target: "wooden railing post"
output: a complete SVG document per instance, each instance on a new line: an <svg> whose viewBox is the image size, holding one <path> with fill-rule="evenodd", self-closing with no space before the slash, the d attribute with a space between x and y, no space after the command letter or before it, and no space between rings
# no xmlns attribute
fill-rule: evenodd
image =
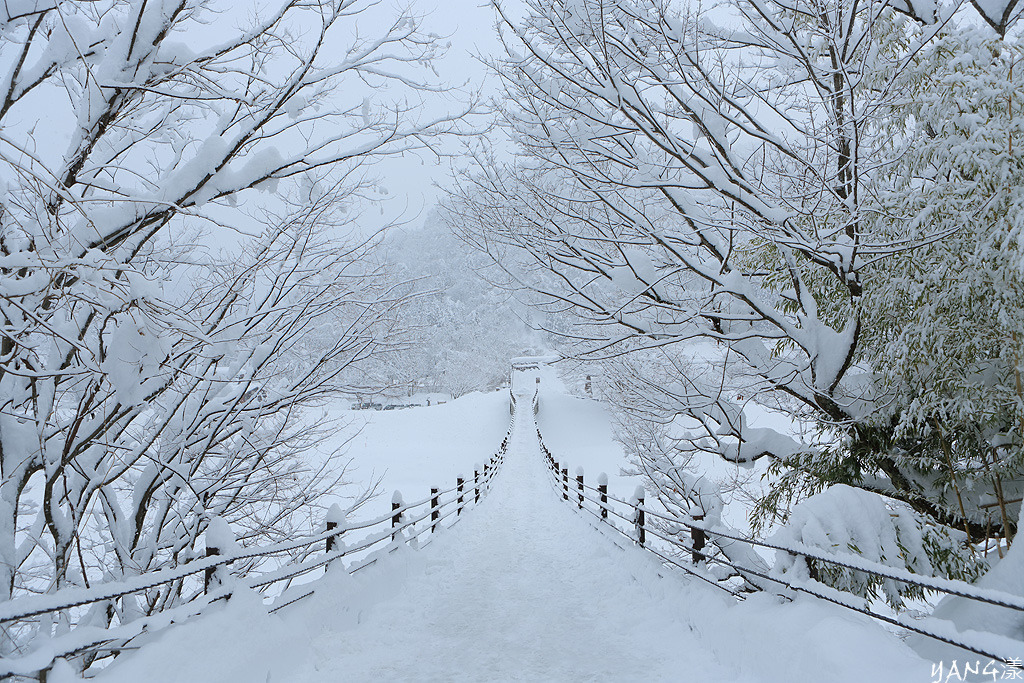
<svg viewBox="0 0 1024 683"><path fill-rule="evenodd" d="M479 475L479 467L474 468L474 478L475 498L475 502L479 503L480 498Z"/></svg>
<svg viewBox="0 0 1024 683"><path fill-rule="evenodd" d="M578 467L576 471L576 477L578 492L578 505L579 509L583 509L584 497L584 471L582 467Z"/></svg>
<svg viewBox="0 0 1024 683"><path fill-rule="evenodd" d="M463 507L464 501L463 490L464 492L464 478L460 475L457 479L457 491L458 495L457 502L457 516L461 516L461 511Z"/></svg>
<svg viewBox="0 0 1024 683"><path fill-rule="evenodd" d="M820 581L820 575L817 566L813 562L811 558L805 556L804 559L805 564L808 570L808 575L810 579L816 581Z"/></svg>
<svg viewBox="0 0 1024 683"><path fill-rule="evenodd" d="M204 533L206 547L205 554L207 558L221 556L236 545L233 532L227 522L222 517L215 517L210 520ZM223 584L222 572L226 570L223 565L215 567L208 567L204 572L204 593L208 593L211 589Z"/></svg>
<svg viewBox="0 0 1024 683"><path fill-rule="evenodd" d="M208 567L204 573L204 593L208 593L213 585L215 574L217 567ZM207 558L221 555L220 549L209 545L207 545L205 554Z"/></svg>
<svg viewBox="0 0 1024 683"><path fill-rule="evenodd" d="M637 535L637 542L642 548L646 541L645 518L645 512L643 509L645 501L645 492L643 486L641 485L636 488L634 496L636 508L636 515L635 520Z"/></svg>
<svg viewBox="0 0 1024 683"><path fill-rule="evenodd" d="M403 501L402 494L396 490L393 495L392 502L392 510L393 514L392 519L392 528L395 529L400 525L402 513L397 511L401 508ZM392 533L392 541L397 540L398 531Z"/></svg>
<svg viewBox="0 0 1024 683"><path fill-rule="evenodd" d="M326 530L328 533L335 530L338 530L337 534L332 534L326 538L326 546L325 550L328 554L332 553L335 549L341 547L338 538L344 530L344 525L345 517L344 513L338 504L333 504L329 509L326 518ZM329 562L325 567L329 567Z"/></svg>
<svg viewBox="0 0 1024 683"><path fill-rule="evenodd" d="M608 490L607 477L606 473L603 472L598 475L598 488L600 496L601 506L601 518L605 521L608 517L608 509L607 505L608 501Z"/></svg>
<svg viewBox="0 0 1024 683"><path fill-rule="evenodd" d="M438 494L439 488L431 488L431 523L432 521L431 529L431 533L436 532L437 523L438 517L439 519Z"/></svg>
<svg viewBox="0 0 1024 683"><path fill-rule="evenodd" d="M703 555L702 551L706 544L706 534L704 530L696 527L691 527L691 539L693 551L692 554L692 560L694 565L698 565L703 559ZM694 515L693 518L696 521L703 521L704 515Z"/></svg>
<svg viewBox="0 0 1024 683"><path fill-rule="evenodd" d="M568 500L568 468L564 467L562 470L563 496L563 500Z"/></svg>

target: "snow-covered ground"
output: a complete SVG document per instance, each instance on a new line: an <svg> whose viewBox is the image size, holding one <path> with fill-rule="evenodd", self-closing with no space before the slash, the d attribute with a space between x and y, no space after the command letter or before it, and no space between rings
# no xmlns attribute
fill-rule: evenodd
<svg viewBox="0 0 1024 683"><path fill-rule="evenodd" d="M390 509L391 493L397 489L409 500L425 498L430 487L447 488L453 486L458 476L472 477L474 467L486 461L497 449L508 427L509 417L509 394L505 390L485 393L475 392L446 403L400 410L350 410L348 401L332 406L328 415L340 428L323 441L318 450L326 455L341 447L345 460L352 459L348 476L359 487L364 487L379 479L379 495L358 511L360 519L379 516Z"/></svg>
<svg viewBox="0 0 1024 683"><path fill-rule="evenodd" d="M241 595L203 617L160 634L138 653L123 657L95 680L101 683L224 681L282 683L386 681L926 681L931 668L897 639L866 619L807 599L784 603L769 595L754 595L740 605L712 587L661 569L651 556L634 547L621 548L567 506L550 487L538 448L528 400L524 400L505 464L487 498L424 549L400 551L355 576L336 569L318 582L315 596L270 615L254 595ZM455 415L464 405L482 425L507 421L507 406L496 397L480 396L449 405ZM579 402L542 396L542 420L567 425L579 417ZM433 443L428 450L435 466L457 471L465 462L445 463L440 453L469 453ZM406 417L422 425L434 422L399 410L391 427L397 429ZM465 438L468 420L452 419L451 426ZM490 440L477 443L481 460L496 444ZM373 418L374 428L386 433L385 423ZM404 482L413 483L414 473L404 473ZM434 473L425 462L419 473ZM524 398L533 392L520 386Z"/></svg>

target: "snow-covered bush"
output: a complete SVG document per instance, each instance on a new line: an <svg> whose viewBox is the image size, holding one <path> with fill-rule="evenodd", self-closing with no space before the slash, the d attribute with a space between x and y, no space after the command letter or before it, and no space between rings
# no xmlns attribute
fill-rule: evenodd
<svg viewBox="0 0 1024 683"><path fill-rule="evenodd" d="M843 485L835 485L798 503L792 510L786 523L770 537L770 541L784 547L797 543L817 549L827 556L838 552L859 555L868 560L923 576L938 576L974 582L988 566L965 543L965 535L930 522L901 504L862 490ZM904 599L924 598L924 590L917 586L789 553L776 552L775 570L781 574L805 579L812 575L823 583L871 600L881 596L897 609L903 607Z"/></svg>
<svg viewBox="0 0 1024 683"><path fill-rule="evenodd" d="M879 232L897 215L908 228L906 237L923 245L892 257L869 272L875 285L865 293L865 334L860 355L879 375L879 393L885 400L869 422L872 430L892 434L887 449L914 480L931 479L942 492L930 500L957 528L969 527L974 541L984 538L986 525L999 527L1001 536L1013 537L1017 506L1024 489L1024 320L1021 228L1024 224L1024 77L1020 44L996 38L986 31L964 28L941 35L917 55L900 80L908 96L894 108L894 119L910 122L904 134L915 142L889 171L888 191L879 194Z"/></svg>

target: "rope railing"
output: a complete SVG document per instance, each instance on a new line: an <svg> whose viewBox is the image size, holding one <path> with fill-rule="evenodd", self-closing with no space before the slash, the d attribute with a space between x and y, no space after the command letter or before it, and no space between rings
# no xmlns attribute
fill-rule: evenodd
<svg viewBox="0 0 1024 683"><path fill-rule="evenodd" d="M26 596L0 603L0 623L4 628L27 627L39 617L97 604L108 603L204 573L202 591L176 607L123 623L76 629L52 638L22 656L8 656L0 661L0 678L12 675L35 676L51 667L56 659L86 653L115 652L143 633L197 614L214 601L229 598L237 588L260 589L294 579L346 558L352 559L346 569L351 574L376 562L379 557L415 540L419 545L419 538L455 524L466 508L477 503L490 490L492 482L505 459L509 441L516 424L516 396L510 391L512 414L509 428L498 449L482 466L475 467L472 478L459 476L455 485L445 489L432 488L429 496L411 503L405 503L396 491L391 511L372 519L349 523L329 511L323 532L296 540L224 553L211 538L207 539L206 557L190 561L179 566L89 588L70 588L50 594ZM230 575L230 565L248 560L303 551L316 552L315 545L325 543L325 553L314 558L287 564L259 575L235 577ZM376 530L351 544L342 546L341 539L352 531ZM312 589L271 608L274 613L313 594ZM359 559L367 551L376 556Z"/></svg>
<svg viewBox="0 0 1024 683"><path fill-rule="evenodd" d="M649 545L644 545L644 549L658 556L665 562L700 580L705 582L739 599L743 599L743 595L734 591L718 582L714 577L708 575L694 567L689 567L670 557L663 554ZM589 507L584 506L578 509L603 523L604 527L609 528L632 543L636 543L636 538L614 524L608 521L608 517ZM617 511L602 506L601 501L588 496L584 496L585 500L595 503L602 512L606 512L631 524L635 524L635 519L623 515Z"/></svg>
<svg viewBox="0 0 1024 683"><path fill-rule="evenodd" d="M645 508L645 512L660 519L714 536L812 559L846 569L868 573L876 576L914 585L929 590L1019 611L1024 611L1024 597L996 590L980 588L964 582L936 577L928 577L896 569L849 553L839 552L825 554L810 546L798 543L786 546L756 539L745 538L722 530L673 517Z"/></svg>
<svg viewBox="0 0 1024 683"><path fill-rule="evenodd" d="M609 494L606 475L600 475L596 487L585 482L582 468L576 468L574 478L570 479L567 466L557 461L546 445L539 427L537 433L540 449L556 492L570 508L585 513L601 523L598 528L608 528L685 573L728 592L738 599L744 599L743 593L730 588L702 569L701 565L716 563L728 567L739 575L754 577L794 593L802 593L920 635L996 661L1019 662L1021 653L997 654L975 634L963 634L955 631L950 623L937 618L929 618L928 627L901 617L882 614L855 603L860 597L828 586L815 579L796 581L775 575L767 568L748 567L705 549L705 542L710 538L719 538L807 558L835 566L917 586L923 589L1018 611L1024 611L1024 598L1000 591L975 587L965 582L917 575L845 553L829 554L803 544L786 545L746 538L735 533L647 507L641 486L631 501ZM691 556L690 566L648 543L648 534ZM663 532L658 526L649 524L649 518L654 518L680 530ZM631 534L613 522L613 518L633 527ZM691 535L691 543L687 544L677 536L685 530Z"/></svg>
<svg viewBox="0 0 1024 683"><path fill-rule="evenodd" d="M936 577L928 577L907 572L848 553L840 552L824 554L814 547L796 543L786 546L756 539L743 537L687 519L672 516L645 506L639 506L607 493L607 499L635 509L641 509L645 514L685 528L692 533L696 531L706 534L815 560L850 570L872 574L876 576L914 585L929 590L940 592L1019 611L1024 611L1024 598L1005 592L977 587L967 583ZM676 539L672 539L673 543L688 550L702 555L707 559L716 559L684 545ZM601 493L600 489L584 484L584 490ZM589 501L600 505L601 501L587 497Z"/></svg>

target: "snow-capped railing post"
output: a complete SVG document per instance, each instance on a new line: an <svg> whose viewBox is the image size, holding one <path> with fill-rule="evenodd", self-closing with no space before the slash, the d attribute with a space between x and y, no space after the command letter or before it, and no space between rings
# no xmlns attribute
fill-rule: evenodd
<svg viewBox="0 0 1024 683"><path fill-rule="evenodd" d="M209 523L205 532L206 558L228 555L236 546L234 534L226 521L220 517L214 517ZM212 589L223 584L226 578L227 566L221 565L214 567L207 567L204 573L204 593L208 593Z"/></svg>
<svg viewBox="0 0 1024 683"><path fill-rule="evenodd" d="M475 502L479 504L480 498L479 473L479 466L474 467L474 480L475 498Z"/></svg>
<svg viewBox="0 0 1024 683"><path fill-rule="evenodd" d="M568 500L568 468L563 466L562 471L563 497L563 500Z"/></svg>
<svg viewBox="0 0 1024 683"><path fill-rule="evenodd" d="M638 485L636 489L633 497L635 501L634 505L636 510L635 523L638 544L643 547L646 541L645 518L644 504L645 502L645 491L642 485Z"/></svg>
<svg viewBox="0 0 1024 683"><path fill-rule="evenodd" d="M464 505L464 478L460 475L457 479L457 491L458 495L457 500L457 516L460 516Z"/></svg>
<svg viewBox="0 0 1024 683"><path fill-rule="evenodd" d="M584 471L582 467L578 467L576 471L576 477L578 492L578 505L579 509L583 509L584 495Z"/></svg>
<svg viewBox="0 0 1024 683"><path fill-rule="evenodd" d="M345 527L344 528L345 517L344 513L338 504L333 504L329 509L326 518L326 531L329 532L337 530L337 534L329 535L326 539L326 552L330 553L339 548L339 536L344 533Z"/></svg>
<svg viewBox="0 0 1024 683"><path fill-rule="evenodd" d="M402 494L396 490L393 495L392 502L392 512L394 513L392 517L392 528L394 529L398 527L401 521L401 512L397 512L402 505L403 501ZM397 531L392 533L392 541L397 540L398 533Z"/></svg>
<svg viewBox="0 0 1024 683"><path fill-rule="evenodd" d="M608 510L607 506L608 502L608 482L606 473L602 472L598 475L598 488L600 500L601 514L602 520L607 520L608 516Z"/></svg>
<svg viewBox="0 0 1024 683"><path fill-rule="evenodd" d="M696 526L690 526L692 549L692 560L694 565L699 565L703 558L702 551L706 544L706 535L704 530ZM694 515L693 518L696 521L704 521L704 515Z"/></svg>
<svg viewBox="0 0 1024 683"><path fill-rule="evenodd" d="M437 522L440 515L439 514L438 496L439 488L431 488L431 533L436 532Z"/></svg>
<svg viewBox="0 0 1024 683"><path fill-rule="evenodd" d="M208 567L204 573L204 593L208 593L213 585L217 567ZM220 550L221 549L211 546L207 539L206 556L208 558L221 555Z"/></svg>

